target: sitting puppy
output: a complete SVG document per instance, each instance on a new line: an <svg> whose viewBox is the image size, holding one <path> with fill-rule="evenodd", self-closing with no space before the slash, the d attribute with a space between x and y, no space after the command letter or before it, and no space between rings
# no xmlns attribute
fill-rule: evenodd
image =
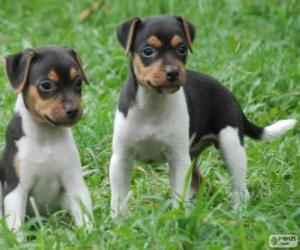
<svg viewBox="0 0 300 250"><path fill-rule="evenodd" d="M76 123L82 117L81 96L82 82L88 82L84 72L78 55L74 50L64 47L49 46L33 49L28 49L22 52L5 57L5 68L10 83L18 94L14 115L9 124L6 133L6 143L3 155L0 162L1 199L2 207L1 215L4 214L7 225L11 230L18 231L26 214L32 214L33 211L28 201L29 197L33 197L39 211L43 213L48 213L57 205L61 205L69 210L74 217L77 225L82 227L86 222L90 230L91 226L89 219L92 215L92 208L90 195L82 177L80 157L76 147L70 127Z"/></svg>
<svg viewBox="0 0 300 250"><path fill-rule="evenodd" d="M129 74L125 85L121 93L115 119L113 141L113 152L110 163L111 205L112 215L116 216L127 212L126 197L129 191L130 171L133 161L137 159L146 162L167 162L170 167L170 181L174 196L174 205L177 205L176 195L183 196L185 179L192 158L198 156L205 147L214 144L218 147L230 171L232 178L232 204L235 209L242 203L247 201L249 196L246 185L247 160L242 138L247 135L255 139L262 140L274 138L286 132L295 126L296 120L283 120L266 127L259 127L250 122L243 113L235 97L223 86L216 80L206 75L189 70L185 70L188 50L192 51L191 45L195 35L194 26L180 17L164 16L154 16L142 20L134 18L121 24L117 30L117 37L127 53L130 53L130 61ZM191 185L193 192L197 192L199 188L200 174L195 167L193 171Z"/></svg>

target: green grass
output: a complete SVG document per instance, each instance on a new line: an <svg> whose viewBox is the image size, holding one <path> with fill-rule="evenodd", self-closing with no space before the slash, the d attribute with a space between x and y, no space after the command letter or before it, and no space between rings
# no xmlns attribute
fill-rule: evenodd
<svg viewBox="0 0 300 250"><path fill-rule="evenodd" d="M261 125L268 124L278 119L293 117L300 121L300 5L297 0L283 1L239 0L219 1L165 1L153 0L125 1L117 0L107 1L102 9L95 12L84 21L78 21L77 15L92 4L93 0L79 1L38 0L24 1L0 0L0 56L45 44L63 44L74 48L79 52L86 65L91 84L84 89L85 116L74 129L75 136L81 156L86 180L93 197L95 221L95 228L90 235L74 227L71 219L63 210L45 219L41 229L28 230L37 220L28 220L23 229L31 240L17 245L15 238L0 222L0 249L268 249L268 238L270 234L297 234L300 238L300 145L299 128L272 142L262 143L246 140L249 167L248 182L251 199L247 210L240 213L233 213L230 209L230 178L216 150L210 149L201 156L201 170L206 178L207 187L200 195L194 208L188 211L170 209L170 197L168 171L166 165L153 166L136 163L132 173L132 197L130 201L130 215L117 223L110 218L109 197L108 164L111 153L112 123L119 93L127 72L127 59L115 36L115 29L119 23L136 15L143 16L162 14L183 15L195 25L197 33L193 47L195 52L189 57L188 67L212 75L233 91L250 119ZM16 98L1 68L0 75L0 148L3 148L5 128L13 112L14 103Z"/></svg>

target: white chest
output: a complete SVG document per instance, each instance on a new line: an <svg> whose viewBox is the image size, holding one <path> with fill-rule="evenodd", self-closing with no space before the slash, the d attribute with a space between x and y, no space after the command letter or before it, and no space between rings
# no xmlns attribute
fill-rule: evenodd
<svg viewBox="0 0 300 250"><path fill-rule="evenodd" d="M79 168L80 164L79 157L75 146L71 139L67 137L54 140L49 139L48 141L34 139L28 136L24 136L17 142L19 166L19 175L20 181L26 188L34 199L38 206L43 211L58 203L63 190L62 180L62 176L66 174L74 168Z"/></svg>
<svg viewBox="0 0 300 250"><path fill-rule="evenodd" d="M17 156L19 160L20 164L19 169L21 178L27 178L28 175L35 178L40 177L51 178L55 176L59 176L70 167L70 165L75 164L72 162L79 160L77 155L77 151L74 144L69 141L63 141L68 138L60 138L56 141L44 139L43 141L36 140L27 136L24 136L17 142L18 152Z"/></svg>
<svg viewBox="0 0 300 250"><path fill-rule="evenodd" d="M188 147L189 139L189 117L184 95L182 90L180 90L174 94L170 95L165 95L154 93L157 95L148 95L142 92L142 90L137 93L137 104L130 109L126 118L119 112L117 112L115 122L113 147L115 151L120 147L130 147L130 148L137 159L146 162L161 162L165 161L169 153L172 153L173 149L181 146Z"/></svg>

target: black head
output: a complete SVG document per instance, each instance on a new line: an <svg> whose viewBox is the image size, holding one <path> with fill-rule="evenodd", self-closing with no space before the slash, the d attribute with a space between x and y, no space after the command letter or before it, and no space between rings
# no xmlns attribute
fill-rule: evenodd
<svg viewBox="0 0 300 250"><path fill-rule="evenodd" d="M12 86L17 93L22 93L25 105L29 111L39 120L43 122L58 125L70 126L77 122L82 117L81 96L82 82L88 83L86 75L82 67L82 64L78 54L72 49L65 47L51 46L32 49L28 49L13 55L9 55L5 57L5 67L8 78Z"/></svg>
<svg viewBox="0 0 300 250"><path fill-rule="evenodd" d="M175 16L156 16L146 18L142 20L138 18L134 18L123 23L117 28L117 35L118 39L124 48L126 53L130 53L132 58L132 62L135 75L139 83L145 86L153 88L160 92L173 93L179 89L185 82L185 67L188 50L192 53L192 42L195 36L195 30L192 24L181 17Z"/></svg>

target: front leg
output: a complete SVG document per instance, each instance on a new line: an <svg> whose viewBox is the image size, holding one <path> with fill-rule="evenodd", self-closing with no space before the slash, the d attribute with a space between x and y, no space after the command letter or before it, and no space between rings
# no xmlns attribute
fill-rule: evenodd
<svg viewBox="0 0 300 250"><path fill-rule="evenodd" d="M25 216L26 210L26 205L28 196L28 192L19 182L18 186L4 197L4 211L5 219L7 226L10 230L18 232L20 229Z"/></svg>
<svg viewBox="0 0 300 250"><path fill-rule="evenodd" d="M85 225L87 230L91 231L93 226L92 223L93 216L92 213L92 204L90 194L82 176L81 171L79 171L70 176L66 176L63 180L63 185L65 189L65 193L62 200L63 206L67 208L74 217L75 223L79 228Z"/></svg>
<svg viewBox="0 0 300 250"><path fill-rule="evenodd" d="M116 216L127 214L128 209L126 199L129 192L130 180L130 172L133 162L133 157L128 153L122 152L124 153L118 152L119 153L114 152L111 158L109 170L109 174L111 189L111 213L112 217L118 217Z"/></svg>
<svg viewBox="0 0 300 250"><path fill-rule="evenodd" d="M190 192L191 178L189 178L188 173L191 162L191 160L188 152L182 153L184 152L178 152L171 155L168 160L169 165L170 169L170 180L173 196L173 207L178 207L179 203L179 201L183 199L183 202L188 201L190 198ZM188 190L185 190L185 186L186 188Z"/></svg>

